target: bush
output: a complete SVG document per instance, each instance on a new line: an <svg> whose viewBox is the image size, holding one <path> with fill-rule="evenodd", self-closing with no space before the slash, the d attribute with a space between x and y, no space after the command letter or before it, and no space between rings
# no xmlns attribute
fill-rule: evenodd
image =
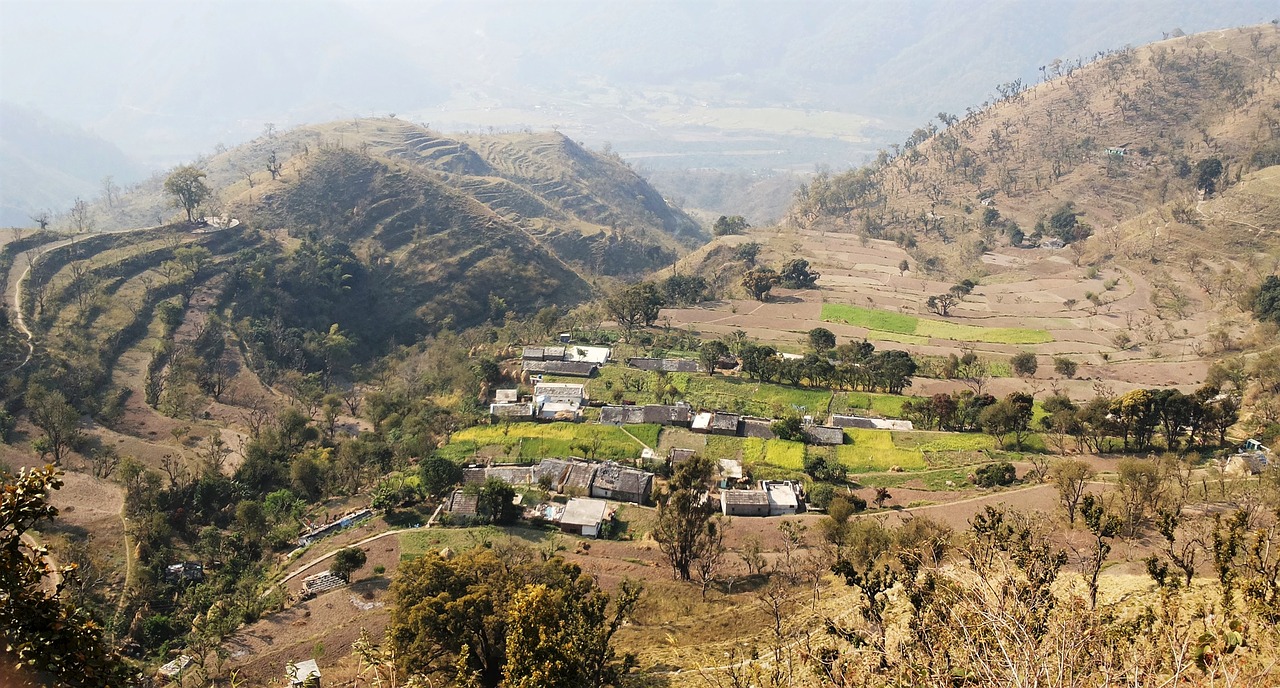
<svg viewBox="0 0 1280 688"><path fill-rule="evenodd" d="M1055 372L1060 375L1067 378L1074 378L1077 371L1077 363L1072 359L1065 357L1055 357L1053 360Z"/></svg>
<svg viewBox="0 0 1280 688"><path fill-rule="evenodd" d="M1014 373L1020 377L1029 377L1034 375L1038 368L1038 363L1035 354L1031 352L1024 351L1017 354L1012 357L1010 362Z"/></svg>
<svg viewBox="0 0 1280 688"><path fill-rule="evenodd" d="M835 494L835 489L831 484L825 483L814 483L808 490L808 501L814 508L825 510L831 503Z"/></svg>
<svg viewBox="0 0 1280 688"><path fill-rule="evenodd" d="M1002 462L986 465L976 470L973 481L976 486L987 488L1011 485L1016 479L1016 470L1010 462Z"/></svg>
<svg viewBox="0 0 1280 688"><path fill-rule="evenodd" d="M817 481L844 481L848 469L834 457L817 453L806 455L803 462L804 471Z"/></svg>

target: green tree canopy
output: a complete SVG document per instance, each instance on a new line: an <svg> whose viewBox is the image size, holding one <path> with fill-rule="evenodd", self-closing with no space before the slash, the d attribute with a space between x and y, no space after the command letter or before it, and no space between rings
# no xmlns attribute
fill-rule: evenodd
<svg viewBox="0 0 1280 688"><path fill-rule="evenodd" d="M188 222L194 221L194 210L205 200L211 196L212 190L204 183L205 173L195 166L185 165L177 168L168 176L164 184L164 191L174 197L174 206L183 208L186 212Z"/></svg>
<svg viewBox="0 0 1280 688"><path fill-rule="evenodd" d="M364 551L356 547L348 547L339 550L334 557L329 570L332 574L349 583L351 575L365 564L367 557Z"/></svg>

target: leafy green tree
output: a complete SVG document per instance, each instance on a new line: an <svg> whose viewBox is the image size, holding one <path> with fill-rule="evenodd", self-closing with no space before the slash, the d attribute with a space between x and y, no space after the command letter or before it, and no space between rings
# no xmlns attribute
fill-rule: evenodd
<svg viewBox="0 0 1280 688"><path fill-rule="evenodd" d="M722 215L716 221L713 226L713 233L718 236L743 233L750 225L742 215L726 216Z"/></svg>
<svg viewBox="0 0 1280 688"><path fill-rule="evenodd" d="M503 545L490 548L477 548L445 558L433 553L401 564L391 585L392 608L387 637L401 672L441 683L489 688L503 685L594 686L613 685L635 662L629 655L618 656L611 638L635 608L640 589L625 581L612 601L578 566L556 557L546 558L521 545Z"/></svg>
<svg viewBox="0 0 1280 688"><path fill-rule="evenodd" d="M733 253L734 259L742 261L749 265L754 265L763 246L758 242L747 242L735 248Z"/></svg>
<svg viewBox="0 0 1280 688"><path fill-rule="evenodd" d="M1221 160L1215 157L1211 157L1202 160L1197 163L1195 167L1196 177L1196 188L1204 191L1207 195L1211 195L1215 193L1218 179L1220 178L1224 169Z"/></svg>
<svg viewBox="0 0 1280 688"><path fill-rule="evenodd" d="M770 427L773 433L780 439L792 441L804 441L805 437L803 429L803 423L800 417L796 415L790 414L773 422Z"/></svg>
<svg viewBox="0 0 1280 688"><path fill-rule="evenodd" d="M1089 590L1090 608L1097 609L1098 581L1100 573L1111 550L1110 540L1119 534L1122 523L1120 518L1108 512L1101 498L1091 494L1085 494L1081 500L1080 507L1080 515L1093 538L1092 548L1085 560L1083 573Z"/></svg>
<svg viewBox="0 0 1280 688"><path fill-rule="evenodd" d="M516 494L514 488L510 485L498 478L488 478L478 491L477 515L485 522L499 524L508 524L517 520L520 514L520 507L513 503Z"/></svg>
<svg viewBox="0 0 1280 688"><path fill-rule="evenodd" d="M26 401L32 423L43 431L47 449L52 456L55 465L59 465L80 438L79 425L80 415L60 391L46 389L34 384L28 391Z"/></svg>
<svg viewBox="0 0 1280 688"><path fill-rule="evenodd" d="M186 212L188 222L194 221L194 210L213 193L204 181L206 174L195 166L185 165L177 168L167 177L164 186L165 192L174 197L174 206L183 208Z"/></svg>
<svg viewBox="0 0 1280 688"><path fill-rule="evenodd" d="M811 270L809 262L803 259L792 259L783 265L779 273L779 281L782 286L793 289L806 289L813 288L816 282L820 277L820 273Z"/></svg>
<svg viewBox="0 0 1280 688"><path fill-rule="evenodd" d="M525 587L516 594L508 610L508 628L503 688L602 688L616 685L637 662L633 654L619 655L610 642L639 602L640 586L630 581L622 581L611 613L609 595L600 590L591 578L579 575L570 585L558 588L539 583Z"/></svg>
<svg viewBox="0 0 1280 688"><path fill-rule="evenodd" d="M819 353L823 353L834 349L836 344L836 336L828 328L818 327L810 330L807 334L808 343L812 351Z"/></svg>
<svg viewBox="0 0 1280 688"><path fill-rule="evenodd" d="M1022 441L1029 429L1030 421L1033 415L1033 404L1029 394L1013 393L1007 397L984 409L981 413L979 421L984 431L991 435L999 444L1000 448L1004 449L1006 437L1011 434L1015 436L1016 446L1021 449Z"/></svg>
<svg viewBox="0 0 1280 688"><path fill-rule="evenodd" d="M1070 379L1075 377L1077 370L1077 363L1072 359L1065 357L1054 357L1053 362L1055 372L1059 375Z"/></svg>
<svg viewBox="0 0 1280 688"><path fill-rule="evenodd" d="M358 547L345 547L336 553L330 566L329 572L334 575L349 583L353 573L361 568L367 561L366 553Z"/></svg>
<svg viewBox="0 0 1280 688"><path fill-rule="evenodd" d="M1023 351L1013 356L1010 361L1013 372L1020 377L1031 377L1036 373L1038 366L1036 355L1032 352Z"/></svg>
<svg viewBox="0 0 1280 688"><path fill-rule="evenodd" d="M651 326L657 319L660 311L665 303L657 286L650 282L644 282L639 284L624 287L616 291L605 300L605 309L608 315L616 321L628 338L639 328Z"/></svg>
<svg viewBox="0 0 1280 688"><path fill-rule="evenodd" d="M716 510L710 500L704 499L713 471L711 459L698 455L680 465L666 488L657 495L657 520L653 530L653 536L672 567L674 575L681 581L690 581L694 564L716 544L716 525L711 522Z"/></svg>
<svg viewBox="0 0 1280 688"><path fill-rule="evenodd" d="M1257 320L1280 323L1280 276L1270 275L1261 284L1252 304L1252 310Z"/></svg>
<svg viewBox="0 0 1280 688"><path fill-rule="evenodd" d="M668 277L660 283L660 289L665 304L674 305L690 305L699 303L706 299L708 285L706 279L700 276L675 274Z"/></svg>
<svg viewBox="0 0 1280 688"><path fill-rule="evenodd" d="M773 287L779 283L780 278L777 272L770 268L760 267L745 272L742 277L741 284L751 297L758 301L766 301Z"/></svg>
<svg viewBox="0 0 1280 688"><path fill-rule="evenodd" d="M421 461L418 472L421 488L428 494L434 496L440 496L462 480L463 475L461 467L452 461L436 455L432 455Z"/></svg>
<svg viewBox="0 0 1280 688"><path fill-rule="evenodd" d="M5 477L0 494L0 644L5 650L5 662L14 662L13 669L40 673L40 685L63 685L75 688L136 685L141 679L107 644L101 624L67 598L77 582L76 566L67 566L53 570L42 548L32 548L21 540L23 534L43 521L52 521L59 511L49 504L49 494L63 485L58 473L52 466ZM48 576L61 576L63 584L48 586ZM8 675L9 666L0 675Z"/></svg>
<svg viewBox="0 0 1280 688"><path fill-rule="evenodd" d="M847 469L837 458L817 453L806 453L803 464L804 470L816 481L844 481L847 474Z"/></svg>
<svg viewBox="0 0 1280 688"><path fill-rule="evenodd" d="M702 343L699 349L699 361L702 366L708 375L713 375L719 361L729 356L730 352L729 347L723 341L717 340L709 340Z"/></svg>

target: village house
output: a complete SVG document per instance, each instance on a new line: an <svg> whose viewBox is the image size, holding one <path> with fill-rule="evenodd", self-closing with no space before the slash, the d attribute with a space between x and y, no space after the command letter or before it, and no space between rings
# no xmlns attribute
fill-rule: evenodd
<svg viewBox="0 0 1280 688"><path fill-rule="evenodd" d="M534 481L546 488L562 494L583 495L589 494L597 469L596 465L580 461L547 458L533 468Z"/></svg>
<svg viewBox="0 0 1280 688"><path fill-rule="evenodd" d="M164 577L167 581L174 582L181 581L199 582L204 580L204 568L202 564L198 562L184 562L172 564L166 567Z"/></svg>
<svg viewBox="0 0 1280 688"><path fill-rule="evenodd" d="M742 462L736 459L719 459L717 468L720 478L718 485L721 489L733 489L744 480L744 474Z"/></svg>
<svg viewBox="0 0 1280 688"><path fill-rule="evenodd" d="M455 519L470 519L475 518L478 514L478 504L479 496L476 494L468 494L459 488L453 492L450 497L445 510Z"/></svg>
<svg viewBox="0 0 1280 688"><path fill-rule="evenodd" d="M695 449L673 448L669 450L667 458L669 464L674 468L692 459L697 453Z"/></svg>
<svg viewBox="0 0 1280 688"><path fill-rule="evenodd" d="M692 431L700 433L733 436L737 436L741 419L739 415L717 411L715 412L700 412L694 416L691 426Z"/></svg>
<svg viewBox="0 0 1280 688"><path fill-rule="evenodd" d="M686 403L679 403L672 405L619 406L607 405L601 408L600 424L619 425L652 423L667 426L677 425L688 427L693 417L692 407Z"/></svg>
<svg viewBox="0 0 1280 688"><path fill-rule="evenodd" d="M522 364L522 370L527 373L542 375L557 375L589 378L593 377L598 373L599 365L583 361L540 360L524 360Z"/></svg>
<svg viewBox="0 0 1280 688"><path fill-rule="evenodd" d="M490 404L490 414L496 418L504 419L514 421L523 421L532 420L535 415L535 408L533 402L521 402L517 403L496 403Z"/></svg>
<svg viewBox="0 0 1280 688"><path fill-rule="evenodd" d="M581 409L587 400L587 396L584 385L569 383L542 383L535 386L534 397L538 418L549 420L577 420L581 414Z"/></svg>
<svg viewBox="0 0 1280 688"><path fill-rule="evenodd" d="M741 420L739 434L744 437L751 437L761 439L774 439L776 436L772 429L773 420L764 418L743 416Z"/></svg>
<svg viewBox="0 0 1280 688"><path fill-rule="evenodd" d="M844 433L843 429L839 427L814 425L805 425L802 430L805 436L806 440L809 444L829 446L834 445L840 445L844 443Z"/></svg>
<svg viewBox="0 0 1280 688"><path fill-rule="evenodd" d="M902 420L873 418L850 415L832 414L829 419L828 424L833 427L844 428L881 429L886 430L913 431L914 427L912 421Z"/></svg>
<svg viewBox="0 0 1280 688"><path fill-rule="evenodd" d="M494 394L494 402L501 404L509 404L519 402L519 389L497 389Z"/></svg>
<svg viewBox="0 0 1280 688"><path fill-rule="evenodd" d="M769 516L771 511L769 497L765 491L757 489L741 490L727 489L721 491L720 496L722 514L729 516L757 516L762 517Z"/></svg>
<svg viewBox="0 0 1280 688"><path fill-rule="evenodd" d="M638 503L643 505L648 503L652 490L653 474L648 472L623 466L615 462L606 462L598 467L589 493L593 497Z"/></svg>
<svg viewBox="0 0 1280 688"><path fill-rule="evenodd" d="M562 532L588 537L599 537L603 523L607 518L609 504L601 499L573 498L568 501L560 518L560 528Z"/></svg>
<svg viewBox="0 0 1280 688"><path fill-rule="evenodd" d="M695 373L701 370L698 362L688 359L665 359L642 357L632 357L627 360L628 366L647 371L674 373Z"/></svg>
<svg viewBox="0 0 1280 688"><path fill-rule="evenodd" d="M767 494L770 516L791 515L797 513L799 506L798 490L796 484L790 481L768 481L762 480L759 484L761 490Z"/></svg>

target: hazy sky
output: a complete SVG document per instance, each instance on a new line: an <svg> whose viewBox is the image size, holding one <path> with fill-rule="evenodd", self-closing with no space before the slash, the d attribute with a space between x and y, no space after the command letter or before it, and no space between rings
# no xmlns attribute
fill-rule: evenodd
<svg viewBox="0 0 1280 688"><path fill-rule="evenodd" d="M477 127L560 124L585 139L625 141L632 135L657 136L699 106L714 110L706 127L793 127L748 117L727 125L722 110L779 107L859 115L873 128L897 133L941 109L958 110L981 101L996 83L1022 75L1031 79L1044 60L1155 40L1176 27L1189 32L1268 21L1280 14L1274 0L1166 0L1026 1L1022 0L746 1L472 1L312 0L301 1L119 0L0 0L0 97L89 129L150 164L170 164L222 143L230 145L259 134L265 122L288 125L343 116L396 113L419 120Z"/></svg>

